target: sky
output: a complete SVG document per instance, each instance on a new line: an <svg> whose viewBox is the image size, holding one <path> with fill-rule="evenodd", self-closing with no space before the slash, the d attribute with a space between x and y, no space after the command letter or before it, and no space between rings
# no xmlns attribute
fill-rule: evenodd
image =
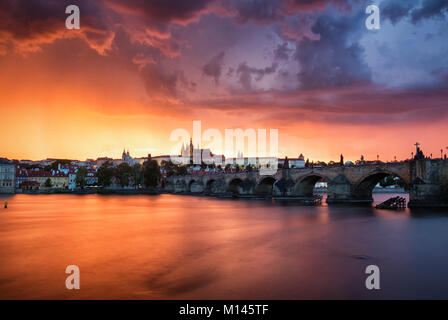
<svg viewBox="0 0 448 320"><path fill-rule="evenodd" d="M426 154L440 157L440 150L448 151L448 1L440 0L351 0L188 0L20 0L12 1L0 0L0 106L2 122L0 126L0 156L12 159L32 159L57 158L82 159L106 156L118 158L125 147L134 156L169 154L176 142L169 139L173 130L182 128L192 133L194 121L201 121L202 129L218 129L224 137L225 129L278 129L278 156L296 157L301 153L311 160L338 160L341 152L345 159L354 161L360 158L388 160L409 158L418 141ZM67 30L65 8L73 3L80 8L80 30ZM366 29L366 6L376 4L380 10L380 30ZM229 150L214 150L229 155Z"/></svg>

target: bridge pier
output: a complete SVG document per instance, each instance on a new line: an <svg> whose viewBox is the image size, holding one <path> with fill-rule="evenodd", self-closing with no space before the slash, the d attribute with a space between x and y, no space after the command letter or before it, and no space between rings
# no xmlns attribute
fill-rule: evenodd
<svg viewBox="0 0 448 320"><path fill-rule="evenodd" d="M176 193L182 193L186 192L186 185L185 181L178 180L173 186L173 192Z"/></svg>
<svg viewBox="0 0 448 320"><path fill-rule="evenodd" d="M410 200L408 204L408 208L421 208L436 207L441 208L443 207L448 208L448 185L441 185L430 183L426 183L424 184L415 184L411 186L410 195Z"/></svg>
<svg viewBox="0 0 448 320"><path fill-rule="evenodd" d="M373 197L366 195L358 195L354 192L355 188L352 182L350 182L344 173L342 173L328 183L327 190L327 198L326 202L330 204L341 204L345 203L356 204L369 204L373 202Z"/></svg>
<svg viewBox="0 0 448 320"><path fill-rule="evenodd" d="M411 162L411 174L413 178L410 188L410 200L408 207L412 208L435 207L443 207L448 208L448 161L440 159L418 159Z"/></svg>

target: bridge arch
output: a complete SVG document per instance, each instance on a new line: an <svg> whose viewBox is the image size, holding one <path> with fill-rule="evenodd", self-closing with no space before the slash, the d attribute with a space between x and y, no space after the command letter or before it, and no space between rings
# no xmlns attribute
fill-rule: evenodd
<svg viewBox="0 0 448 320"><path fill-rule="evenodd" d="M296 196L305 197L312 197L313 195L315 184L320 180L325 179L327 178L322 175L313 173L301 178L295 185L294 189L294 193Z"/></svg>
<svg viewBox="0 0 448 320"><path fill-rule="evenodd" d="M214 179L209 179L205 184L205 190L203 190L207 193L213 193L214 187L215 183L216 185L216 180Z"/></svg>
<svg viewBox="0 0 448 320"><path fill-rule="evenodd" d="M163 187L163 188L169 192L174 192L174 184L170 181L166 181Z"/></svg>
<svg viewBox="0 0 448 320"><path fill-rule="evenodd" d="M404 182L407 187L409 186L408 182L401 176L395 172L387 170L383 170L379 171L375 171L365 175L361 178L354 184L353 191L353 198L363 200L373 201L372 191L379 182L383 179L388 176L392 176L400 178Z"/></svg>
<svg viewBox="0 0 448 320"><path fill-rule="evenodd" d="M201 193L204 191L203 184L200 180L195 179L191 179L188 184L187 191L187 192L194 193Z"/></svg>
<svg viewBox="0 0 448 320"><path fill-rule="evenodd" d="M239 188L241 183L243 182L242 179L238 178L234 178L229 182L227 190L228 189L229 193L230 191L233 195L237 195L240 194Z"/></svg>
<svg viewBox="0 0 448 320"><path fill-rule="evenodd" d="M204 193L207 194L216 194L225 193L228 188L228 186L223 178L224 177L214 176L210 176L203 180Z"/></svg>
<svg viewBox="0 0 448 320"><path fill-rule="evenodd" d="M185 192L186 186L186 184L184 180L179 179L178 181L177 179L174 185L174 192L176 193L180 193Z"/></svg>
<svg viewBox="0 0 448 320"><path fill-rule="evenodd" d="M269 176L261 179L255 188L255 193L258 195L272 195L273 193L274 186L276 182L276 179L273 177Z"/></svg>

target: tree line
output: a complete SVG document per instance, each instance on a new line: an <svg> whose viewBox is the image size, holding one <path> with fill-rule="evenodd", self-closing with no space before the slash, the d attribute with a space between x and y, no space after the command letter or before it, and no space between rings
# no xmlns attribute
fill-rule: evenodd
<svg viewBox="0 0 448 320"><path fill-rule="evenodd" d="M118 183L122 188L131 186L137 189L143 186L147 188L155 187L159 184L161 177L160 167L155 160L145 162L142 166L141 164L136 164L132 166L126 163L122 163L116 167L109 161L102 164L98 169L96 173L98 180L98 185L102 187L108 187L114 183ZM83 188L87 185L87 169L81 166L76 173L76 185Z"/></svg>

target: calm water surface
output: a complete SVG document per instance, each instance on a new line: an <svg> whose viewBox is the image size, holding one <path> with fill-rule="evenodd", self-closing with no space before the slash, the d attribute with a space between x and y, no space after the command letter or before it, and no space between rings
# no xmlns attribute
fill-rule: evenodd
<svg viewBox="0 0 448 320"><path fill-rule="evenodd" d="M448 213L429 211L387 211L364 207L330 206L309 207L263 201L228 200L200 197L168 195L155 196L43 195L20 195L8 197L2 196L0 202L9 201L9 209L0 211L0 299L116 299L289 299L312 298L448 298ZM371 264L379 265L381 272L381 289L376 291L365 290L365 267ZM70 291L65 288L65 267L72 264L79 266L81 273L81 289ZM378 194L374 198L378 202L394 195Z"/></svg>

